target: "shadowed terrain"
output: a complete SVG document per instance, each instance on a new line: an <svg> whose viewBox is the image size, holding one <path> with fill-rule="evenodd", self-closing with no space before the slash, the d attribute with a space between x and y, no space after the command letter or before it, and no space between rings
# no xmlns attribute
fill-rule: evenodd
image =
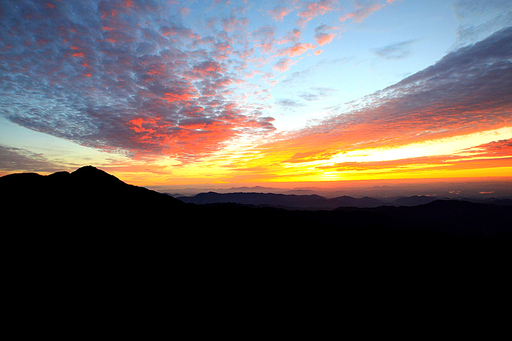
<svg viewBox="0 0 512 341"><path fill-rule="evenodd" d="M312 285L319 292L342 292L357 303L363 297L402 299L406 301L420 291L425 300L460 291L461 300L465 298L461 289L478 277L490 283L504 283L510 251L512 211L510 206L439 200L423 205L404 207L383 206L372 208L342 207L331 210L296 210L223 203L198 205L184 203L167 195L127 184L101 170L88 166L71 173L60 172L46 176L35 174L13 174L0 178L3 218L2 231L11 285L37 299L44 296L42 292L60 292L66 289L55 285L55 279L69 284L70 291L77 285L85 287L82 291L109 294L130 286L135 291L144 288L150 295L156 286L162 292L173 288L189 297L210 302L220 293L243 297L248 289L255 298L282 296L281 291L290 293L289 302L296 301L295 290L308 290ZM117 284L105 292L104 285L110 281Z"/></svg>
<svg viewBox="0 0 512 341"><path fill-rule="evenodd" d="M504 243L511 235L512 210L510 206L447 200L437 200L418 206L382 206L369 208L343 207L363 202L373 205L379 202L375 199L367 198L358 199L347 197L328 199L318 196L287 196L271 194L234 194L224 195L209 193L203 196L232 199L237 196L265 206L246 205L235 203L211 203L199 205L183 202L168 195L124 183L115 177L90 165L71 172L59 172L46 176L31 173L6 175L0 179L4 218L9 218L4 229L13 232L37 230L49 235L53 233L61 237L63 229L78 241L101 237L161 243L165 242L180 248L190 244L210 249L234 248L244 250L261 247L292 249L342 250L346 251L361 248L376 250L430 249L434 244L449 249L451 244L462 245ZM309 208L309 210L284 209L275 207L286 202L292 206ZM338 208L327 210L310 210L319 204Z"/></svg>

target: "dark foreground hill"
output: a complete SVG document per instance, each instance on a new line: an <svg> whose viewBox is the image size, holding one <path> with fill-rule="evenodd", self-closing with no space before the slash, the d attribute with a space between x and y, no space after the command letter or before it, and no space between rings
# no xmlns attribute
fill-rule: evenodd
<svg viewBox="0 0 512 341"><path fill-rule="evenodd" d="M19 226L41 226L45 224L52 226L75 226L79 224L105 224L140 223L151 220L151 216L157 212L174 212L184 205L181 201L145 188L129 185L111 175L92 166L85 166L71 173L65 172L59 172L46 176L33 173L12 174L0 178L0 186L3 205L7 212L14 214L11 224Z"/></svg>

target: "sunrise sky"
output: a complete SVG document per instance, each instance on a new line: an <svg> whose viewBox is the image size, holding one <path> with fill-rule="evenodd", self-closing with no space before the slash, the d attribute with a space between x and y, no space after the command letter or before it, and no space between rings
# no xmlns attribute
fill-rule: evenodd
<svg viewBox="0 0 512 341"><path fill-rule="evenodd" d="M196 186L329 182L352 180L510 177L512 173L512 2L508 0L338 0L304 1L298 0L246 1L125 0L105 1L83 0L1 0L0 5L0 175L18 172L35 172L46 174L62 170L72 171L84 165L94 165L132 184L147 186L179 185Z"/></svg>

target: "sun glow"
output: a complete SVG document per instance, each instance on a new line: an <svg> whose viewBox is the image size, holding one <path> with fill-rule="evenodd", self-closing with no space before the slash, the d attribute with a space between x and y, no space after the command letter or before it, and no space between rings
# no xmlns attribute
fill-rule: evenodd
<svg viewBox="0 0 512 341"><path fill-rule="evenodd" d="M348 151L337 154L327 162L319 162L319 164L330 164L346 162L376 162L396 160L429 156L448 155L461 153L466 149L473 148L479 145L499 140L509 139L512 138L512 127L504 127L504 128L458 136L427 141L393 148L393 147Z"/></svg>

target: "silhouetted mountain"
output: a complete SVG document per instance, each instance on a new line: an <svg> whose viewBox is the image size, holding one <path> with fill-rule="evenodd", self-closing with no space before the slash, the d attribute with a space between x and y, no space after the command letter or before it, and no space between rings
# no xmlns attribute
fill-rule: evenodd
<svg viewBox="0 0 512 341"><path fill-rule="evenodd" d="M507 198L501 199L497 199L493 198L492 200L487 200L486 203L501 206L512 206L512 199Z"/></svg>
<svg viewBox="0 0 512 341"><path fill-rule="evenodd" d="M13 225L32 226L75 226L79 225L127 228L164 229L170 233L196 234L197 228L201 229L200 238L216 240L238 236L247 242L252 242L261 238L324 238L319 235L327 234L328 238L365 241L371 240L376 244L386 243L395 244L412 237L415 241L460 237L496 237L511 236L512 210L510 206L503 206L456 201L437 200L420 206L382 206L380 200L369 198L356 199L347 196L329 199L316 195L294 195L251 193L239 193L221 194L212 192L181 199L203 204L185 203L169 196L141 187L129 185L101 170L88 166L70 173L60 172L45 176L32 173L8 175L0 178L0 192L6 217L12 217ZM302 208L339 208L332 210L301 210L281 209L276 206ZM372 208L357 208L358 204L380 206ZM420 196L410 200L426 200ZM230 229L229 236L224 232Z"/></svg>
<svg viewBox="0 0 512 341"><path fill-rule="evenodd" d="M381 200L369 197L358 198L354 198L349 196L341 196L343 197L338 197L330 199L329 198L329 202L333 208L342 207L342 206L349 207L356 207L363 208L376 207L386 204Z"/></svg>
<svg viewBox="0 0 512 341"><path fill-rule="evenodd" d="M242 282L242 290L246 290L245 282L253 283L258 287L270 284L271 290L285 278L288 287L295 285L295 281L325 283L338 286L340 277L366 293L376 291L379 296L407 292L407 299L419 293L417 283L427 283L425 293L448 282L448 278L459 278L462 272L469 274L469 281L487 271L506 274L510 253L511 207L462 202L440 201L413 207L382 206L374 208L343 207L333 210L294 210L236 204L186 204L169 196L128 184L96 168L85 167L71 173L60 172L45 176L34 174L13 174L0 178L3 217L2 234L7 263L14 271L15 285L25 284L23 291L40 293L45 284L62 291L56 280L71 287L71 297L76 294L76 283L84 283L86 292L92 287L111 294L109 288L123 288L128 281L136 291L142 281L151 286L177 286L179 292L192 292L215 297L221 288ZM338 205L354 204L354 198L341 197L331 201ZM287 197L269 195L255 197L276 200L291 199ZM311 200L322 203L325 198L312 195ZM303 198L292 197L296 204L304 204ZM107 285L112 278L117 279L115 287ZM366 203L378 203L370 198L361 198Z"/></svg>
<svg viewBox="0 0 512 341"><path fill-rule="evenodd" d="M278 207L301 208L301 209L314 208L320 208L325 207L327 200L326 198L316 195L290 195L267 193L247 193L243 192L231 193L223 193L209 192L207 193L200 193L193 197L178 197L177 199L187 203L202 204L232 203L250 205L262 205Z"/></svg>
<svg viewBox="0 0 512 341"><path fill-rule="evenodd" d="M427 204L436 200L438 200L438 198L433 196L411 196L409 197L402 197L397 199L392 202L394 205L401 206L415 206L420 205Z"/></svg>
<svg viewBox="0 0 512 341"><path fill-rule="evenodd" d="M376 207L384 204L384 202L377 199L366 197L360 199L346 196L329 199L318 195L297 195L293 194L289 195L284 194L262 193L247 193L243 192L231 193L223 193L209 192L198 194L192 197L178 197L177 199L187 203L202 204L232 203L250 205L260 205L284 208L293 209L321 209L330 210L341 206L358 207Z"/></svg>
<svg viewBox="0 0 512 341"><path fill-rule="evenodd" d="M512 229L512 210L510 207L487 204L481 204L464 201L454 200L436 200L427 204L415 206L403 207L380 207L373 210L387 215L413 223L408 225L421 230L439 231L457 236L490 236L511 235Z"/></svg>
<svg viewBox="0 0 512 341"><path fill-rule="evenodd" d="M30 173L12 174L0 178L0 187L7 211L18 213L18 217L22 222L40 224L48 219L52 224L63 225L97 221L98 222L121 224L121 223L149 221L153 219L151 212L179 210L184 204L180 201L169 196L141 187L126 184L112 175L91 166L85 166L71 173L65 172L59 172L46 176Z"/></svg>
<svg viewBox="0 0 512 341"><path fill-rule="evenodd" d="M489 198L485 199L471 198L465 198L462 200L475 203L479 203L490 204L501 206L512 206L512 198Z"/></svg>

